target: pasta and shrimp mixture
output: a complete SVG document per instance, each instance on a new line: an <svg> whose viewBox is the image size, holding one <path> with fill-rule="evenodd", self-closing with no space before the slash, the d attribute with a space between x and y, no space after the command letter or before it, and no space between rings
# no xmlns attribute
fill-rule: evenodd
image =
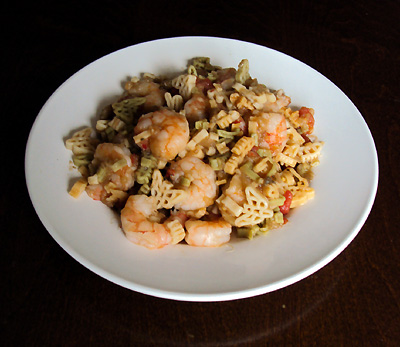
<svg viewBox="0 0 400 347"><path fill-rule="evenodd" d="M305 203L314 197L314 189L308 185L313 175L312 168L319 164L319 158L323 143L314 136L314 110L304 106L296 110L289 107L291 100L282 90L271 90L250 76L248 59L242 59L237 69L212 66L209 58L201 57L189 61L187 71L173 78L169 78L146 73L127 82L122 96L102 111L94 129L89 127L75 133L65 144L73 153L73 161L82 176L72 187L70 194L77 198L84 190L93 200L98 200L119 212L123 231L128 239L134 243L152 249L182 242L192 246L216 247L229 242L232 232L250 239L287 223L289 211Z"/></svg>

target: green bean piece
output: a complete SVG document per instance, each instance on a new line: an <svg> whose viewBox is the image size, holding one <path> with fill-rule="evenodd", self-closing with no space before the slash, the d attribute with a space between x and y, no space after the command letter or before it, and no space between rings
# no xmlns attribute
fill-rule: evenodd
<svg viewBox="0 0 400 347"><path fill-rule="evenodd" d="M114 172L115 172L121 169L127 165L127 162L125 158L124 158L122 159L121 159L116 162L111 166L111 170Z"/></svg>

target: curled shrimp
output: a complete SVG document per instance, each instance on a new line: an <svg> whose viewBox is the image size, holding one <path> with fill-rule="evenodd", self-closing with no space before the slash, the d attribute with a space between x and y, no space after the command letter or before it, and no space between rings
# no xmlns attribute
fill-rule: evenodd
<svg viewBox="0 0 400 347"><path fill-rule="evenodd" d="M196 93L186 102L184 106L185 114L186 117L190 123L193 123L199 120L207 118L208 113L210 106L210 104L208 98L204 96L204 95L200 93Z"/></svg>
<svg viewBox="0 0 400 347"><path fill-rule="evenodd" d="M186 233L185 240L188 244L192 246L213 247L217 247L229 242L232 230L232 226L227 222L221 218L213 221L191 220L186 221L185 225L186 229Z"/></svg>
<svg viewBox="0 0 400 347"><path fill-rule="evenodd" d="M94 154L94 158L91 165L97 169L96 180L95 178L96 183L90 184L85 188L87 193L93 200L99 200L108 205L113 204L113 203L106 199L110 197L110 188L115 190L126 191L133 187L134 183L134 173L137 168L138 158L134 155L124 146L120 144L107 143L103 143L98 145ZM117 164L121 162L121 166Z"/></svg>
<svg viewBox="0 0 400 347"><path fill-rule="evenodd" d="M261 113L257 115L250 118L250 121L256 122L257 124L256 132L258 136L258 146L261 148L266 148L270 149L273 153L277 153L281 151L285 145L287 141L287 133L286 120L283 114L279 113Z"/></svg>
<svg viewBox="0 0 400 347"><path fill-rule="evenodd" d="M143 115L139 120L134 130L134 134L139 134L145 131L148 131L149 137L145 138L141 143L137 143L144 149L149 148L153 155L160 160L168 161L174 159L178 153L185 149L189 139L189 126L185 116L167 109L163 109Z"/></svg>
<svg viewBox="0 0 400 347"><path fill-rule="evenodd" d="M134 243L145 247L149 249L158 249L171 244L175 244L181 241L184 237L184 233L179 237L177 238L168 227L168 220L163 223L160 222L166 217L162 213L157 211L155 198L151 196L141 195L131 195L128 199L124 207L121 211L121 218L122 228L128 240Z"/></svg>
<svg viewBox="0 0 400 347"><path fill-rule="evenodd" d="M205 208L213 204L217 195L217 188L215 171L211 167L211 166L205 163L197 157L189 156L171 164L169 171L172 182L187 192L186 198L182 201L176 204L174 208L191 211ZM186 178L190 184L185 186L181 184L183 178Z"/></svg>
<svg viewBox="0 0 400 347"><path fill-rule="evenodd" d="M159 84L147 79L144 79L137 82L130 82L126 83L125 88L129 94L138 97L145 97L146 99L143 107L145 111L150 111L158 108L164 105L165 100L164 97L165 92L161 89Z"/></svg>

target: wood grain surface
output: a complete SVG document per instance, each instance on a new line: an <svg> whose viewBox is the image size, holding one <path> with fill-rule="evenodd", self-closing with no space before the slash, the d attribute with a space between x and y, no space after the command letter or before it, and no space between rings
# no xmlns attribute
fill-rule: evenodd
<svg viewBox="0 0 400 347"><path fill-rule="evenodd" d="M82 1L13 3L3 6L2 17L2 133L1 244L2 271L1 290L1 326L0 345L5 346L353 346L400 346L400 181L399 177L400 91L399 85L400 47L400 1L331 1L301 1L195 2L106 1L86 2ZM92 61L114 51L137 43L160 38L187 35L217 36L245 40L278 50L306 63L327 77L347 95L361 112L373 135L378 153L380 168L379 188L372 211L357 237L336 259L310 277L280 290L248 299L213 303L192 303L161 299L137 293L114 284L89 271L70 256L55 242L38 219L27 192L24 173L24 157L26 142L34 120L46 100L66 79ZM348 175L359 174L356 167Z"/></svg>

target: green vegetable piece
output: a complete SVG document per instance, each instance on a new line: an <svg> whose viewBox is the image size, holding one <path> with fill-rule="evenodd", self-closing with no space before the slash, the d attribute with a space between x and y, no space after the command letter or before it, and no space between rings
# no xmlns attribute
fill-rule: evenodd
<svg viewBox="0 0 400 347"><path fill-rule="evenodd" d="M240 63L238 67L237 72L235 78L236 81L242 84L244 84L246 80L250 78L249 71L249 62L247 59L243 59Z"/></svg>
<svg viewBox="0 0 400 347"><path fill-rule="evenodd" d="M114 137L116 133L116 131L111 127L107 127L105 131L106 134L109 141L111 141Z"/></svg>
<svg viewBox="0 0 400 347"><path fill-rule="evenodd" d="M286 197L281 196L281 197L274 199L269 200L269 204L268 204L270 208L274 209L275 208L283 205L286 199L284 198Z"/></svg>
<svg viewBox="0 0 400 347"><path fill-rule="evenodd" d="M260 227L257 225L253 225L253 226L237 228L237 233L238 237L244 238L253 239L254 235L255 237L259 231Z"/></svg>
<svg viewBox="0 0 400 347"><path fill-rule="evenodd" d="M253 237L254 236L251 229L246 227L241 227L243 228L237 228L237 236L241 238L247 238L251 240Z"/></svg>
<svg viewBox="0 0 400 347"><path fill-rule="evenodd" d="M251 139L252 137L255 141L255 146L258 146L258 134L254 133L252 134L251 135Z"/></svg>
<svg viewBox="0 0 400 347"><path fill-rule="evenodd" d="M100 166L96 173L98 178L99 183L101 183L105 181L107 177L108 173L108 169L104 166Z"/></svg>
<svg viewBox="0 0 400 347"><path fill-rule="evenodd" d="M268 177L270 177L274 175L277 171L277 166L275 162L274 161L271 169L267 174Z"/></svg>
<svg viewBox="0 0 400 347"><path fill-rule="evenodd" d="M280 212L275 212L274 215L274 219L277 223L282 224L283 224L284 220L283 218L283 214Z"/></svg>
<svg viewBox="0 0 400 347"><path fill-rule="evenodd" d="M124 158L122 159L121 159L116 162L111 166L111 170L114 172L115 172L121 169L127 165L127 162L125 158Z"/></svg>
<svg viewBox="0 0 400 347"><path fill-rule="evenodd" d="M191 183L191 180L188 178L183 176L182 178L181 176L180 183L181 185L185 187L189 187Z"/></svg>
<svg viewBox="0 0 400 347"><path fill-rule="evenodd" d="M141 167L154 168L155 168L156 164L156 163L152 158L148 157L142 157L141 160Z"/></svg>
<svg viewBox="0 0 400 347"><path fill-rule="evenodd" d="M235 129L235 130L231 132L224 130L218 129L217 132L218 136L222 138L228 138L232 139L237 135L240 133L240 129Z"/></svg>
<svg viewBox="0 0 400 347"><path fill-rule="evenodd" d="M258 148L257 153L260 157L272 157L271 151L267 149L259 149Z"/></svg>
<svg viewBox="0 0 400 347"><path fill-rule="evenodd" d="M199 130L200 129L208 129L209 125L209 122L208 121L200 120L201 121L196 121L195 124L195 129Z"/></svg>
<svg viewBox="0 0 400 347"><path fill-rule="evenodd" d="M245 174L251 179L255 181L259 182L261 178L258 174L254 172L252 168L253 166L251 162L248 162L246 163L240 167L240 170Z"/></svg>
<svg viewBox="0 0 400 347"><path fill-rule="evenodd" d="M211 166L214 171L222 170L221 160L220 162L219 158L210 158L209 161L210 166Z"/></svg>

